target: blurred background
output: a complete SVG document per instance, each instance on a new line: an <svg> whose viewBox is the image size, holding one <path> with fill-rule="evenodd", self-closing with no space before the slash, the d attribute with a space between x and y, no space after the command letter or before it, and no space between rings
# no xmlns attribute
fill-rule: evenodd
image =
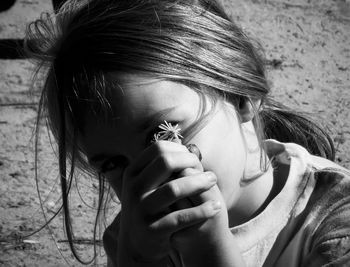
<svg viewBox="0 0 350 267"><path fill-rule="evenodd" d="M39 142L39 191L44 204L41 208L36 187L34 160L34 128L36 117L38 97L40 93L40 83L34 85L34 91L29 93L34 66L17 48L22 45L26 25L40 16L41 12L52 12L61 2L46 0L1 0L0 9L0 266L81 266L71 255L63 229L62 216L58 215L50 224L50 229L46 228L34 235L29 235L45 223L44 211L48 219L53 216L60 206L56 156L44 127ZM272 94L279 100L296 109L307 112L328 129L334 141L337 151L336 162L350 169L350 0L220 0L226 11L248 34L261 43L265 50L268 69L268 77L272 90ZM73 195L71 201L77 240L77 249L83 259L88 260L93 256L92 235L97 199L98 185L95 179L81 175L73 186ZM97 245L99 255L94 265L105 265L106 259L99 241ZM109 220L113 219L114 215L118 210L118 204L114 203L108 215Z"/></svg>

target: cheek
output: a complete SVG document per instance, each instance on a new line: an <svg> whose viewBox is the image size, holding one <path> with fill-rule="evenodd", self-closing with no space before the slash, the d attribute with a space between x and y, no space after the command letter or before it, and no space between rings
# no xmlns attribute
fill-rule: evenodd
<svg viewBox="0 0 350 267"><path fill-rule="evenodd" d="M234 207L238 200L241 196L241 189L240 182L242 178L244 172L245 160L244 147L242 143L237 145L231 142L226 142L225 145L221 145L216 147L216 153L212 153L208 158L208 162L204 162L216 175L218 180L217 184L223 198L228 209Z"/></svg>
<svg viewBox="0 0 350 267"><path fill-rule="evenodd" d="M221 138L210 150L210 152L206 152L205 159L203 156L203 165L205 169L213 171L217 175L218 181L218 186L224 197L224 199L232 198L232 193L237 191L240 187L240 181L242 177L244 172L245 161L245 149L242 140L238 140L237 142L231 138Z"/></svg>
<svg viewBox="0 0 350 267"><path fill-rule="evenodd" d="M191 142L192 142L198 146L201 151L203 158L202 162L203 166L206 171L213 171L216 175L218 179L218 186L227 204L230 205L239 197L240 185L240 181L243 175L246 161L246 151L243 138L239 124L235 117L228 117L225 113L215 117Z"/></svg>

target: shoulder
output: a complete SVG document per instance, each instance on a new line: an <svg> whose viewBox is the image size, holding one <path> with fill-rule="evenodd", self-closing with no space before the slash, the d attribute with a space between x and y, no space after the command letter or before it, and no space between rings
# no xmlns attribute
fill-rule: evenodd
<svg viewBox="0 0 350 267"><path fill-rule="evenodd" d="M308 261L312 262L332 263L332 266L350 266L350 176L350 172L338 165L328 160L313 156L311 156L311 163L313 170L316 184L310 199L312 207L309 217L312 225L311 235L312 237L308 253Z"/></svg>
<svg viewBox="0 0 350 267"><path fill-rule="evenodd" d="M312 155L310 155L310 162L314 169L319 170L328 170L336 172L340 172L344 174L349 177L350 177L350 170L347 169L329 160L318 156Z"/></svg>
<svg viewBox="0 0 350 267"><path fill-rule="evenodd" d="M350 214L350 171L328 160L319 157L311 156L311 165L315 180L315 188L312 197L313 201L317 207L317 214L323 214L328 220L335 216L336 218L345 213L348 217Z"/></svg>
<svg viewBox="0 0 350 267"><path fill-rule="evenodd" d="M265 143L269 157L273 156L278 161L290 166L287 183L282 191L286 188L289 180L296 181L297 186L288 189L288 194L297 194L298 201L294 207L292 215L295 217L296 227L293 233L300 233L300 239L296 238L298 245L292 252L301 256L298 266L318 267L319 266L350 266L350 171L329 160L315 156L309 154L305 148L293 143L281 143L274 140L267 140ZM301 213L295 211L301 211Z"/></svg>

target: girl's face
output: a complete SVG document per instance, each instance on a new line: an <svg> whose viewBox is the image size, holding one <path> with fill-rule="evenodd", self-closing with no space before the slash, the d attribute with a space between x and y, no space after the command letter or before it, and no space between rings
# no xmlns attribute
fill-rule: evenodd
<svg viewBox="0 0 350 267"><path fill-rule="evenodd" d="M91 117L87 123L81 141L86 154L92 166L101 171L105 171L105 175L121 200L121 183L120 174L124 165L119 166L112 162L130 162L143 150L150 145L151 138L161 123L165 120L179 125L181 129L185 129L197 120L201 110L201 98L195 91L181 84L168 81L162 81L143 76L129 74L117 75L120 87L115 89L116 116L111 122L103 123ZM235 109L231 104L224 102L219 102L215 108L207 100L207 109L215 109L210 118L202 129L188 142L197 145L203 155L202 163L204 170L214 172L218 179L218 186L226 203L228 209L233 208L241 194L239 183L244 171L246 152L238 118Z"/></svg>

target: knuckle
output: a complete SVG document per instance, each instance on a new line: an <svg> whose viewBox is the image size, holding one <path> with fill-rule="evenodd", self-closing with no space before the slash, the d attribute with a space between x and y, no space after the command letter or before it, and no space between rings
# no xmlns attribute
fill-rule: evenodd
<svg viewBox="0 0 350 267"><path fill-rule="evenodd" d="M201 213L204 218L209 218L215 216L221 208L221 206L220 202L211 200L213 201L208 201L206 204L202 205Z"/></svg>
<svg viewBox="0 0 350 267"><path fill-rule="evenodd" d="M173 182L169 182L167 187L168 191L168 195L170 195L170 196L175 198L179 196L181 192L181 189L179 185L176 181L171 181Z"/></svg>
<svg viewBox="0 0 350 267"><path fill-rule="evenodd" d="M211 209L209 205L202 205L201 209L199 210L200 216L200 217L205 218L209 217L211 214Z"/></svg>
<svg viewBox="0 0 350 267"><path fill-rule="evenodd" d="M172 161L171 157L170 156L163 153L159 158L158 156L158 162L160 167L164 169L171 169L173 164Z"/></svg>
<svg viewBox="0 0 350 267"><path fill-rule="evenodd" d="M200 171L194 168L187 168L185 169L180 173L184 176L190 176L195 175L200 173Z"/></svg>
<svg viewBox="0 0 350 267"><path fill-rule="evenodd" d="M159 223L157 222L155 222L151 224L147 227L147 232L152 235L156 234L159 231L160 227Z"/></svg>
<svg viewBox="0 0 350 267"><path fill-rule="evenodd" d="M176 220L178 221L176 222L178 226L186 225L187 224L191 221L191 217L190 213L184 212L182 212L178 214Z"/></svg>
<svg viewBox="0 0 350 267"><path fill-rule="evenodd" d="M157 141L154 145L155 152L158 154L162 154L166 149L166 142L161 140L162 141Z"/></svg>

